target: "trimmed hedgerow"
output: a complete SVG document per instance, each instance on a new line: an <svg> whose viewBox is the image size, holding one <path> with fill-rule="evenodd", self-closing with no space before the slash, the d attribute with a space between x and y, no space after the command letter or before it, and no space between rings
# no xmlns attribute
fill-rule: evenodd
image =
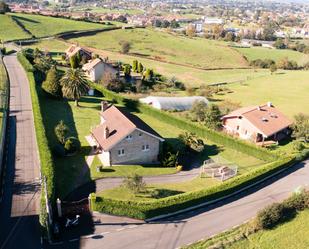
<svg viewBox="0 0 309 249"><path fill-rule="evenodd" d="M168 113L151 107L143 104L135 100L129 99L121 96L111 91L106 89L101 85L93 83L90 85L105 96L108 99L119 104L124 105L129 108L135 111L147 114L157 118L164 122L168 123L181 129L187 130L195 133L199 136L212 141L221 145L226 146L265 161L269 162L277 159L278 158L275 154L271 152L266 149L258 147L254 145L236 138L230 136L221 132L209 129L205 127L182 118L176 117Z"/></svg>
<svg viewBox="0 0 309 249"><path fill-rule="evenodd" d="M242 175L233 178L219 185L202 190L189 192L156 200L146 201L132 201L118 200L100 197L92 198L92 209L101 212L127 216L139 219L148 219L159 215L171 213L177 211L223 197L234 192L259 181L279 170L285 169L295 162L295 157L290 158L284 158L264 165L254 170Z"/></svg>
<svg viewBox="0 0 309 249"><path fill-rule="evenodd" d="M18 53L17 57L19 61L23 67L25 69L30 86L30 90L31 96L34 121L35 126L36 138L38 146L40 163L40 167L42 178L46 180L46 188L47 196L51 204L55 204L55 179L54 164L50 148L48 146L46 134L39 102L39 97L37 92L35 78L34 74L35 70L30 63L22 53ZM45 233L48 229L47 225L46 200L42 190L41 199L41 205L40 222Z"/></svg>

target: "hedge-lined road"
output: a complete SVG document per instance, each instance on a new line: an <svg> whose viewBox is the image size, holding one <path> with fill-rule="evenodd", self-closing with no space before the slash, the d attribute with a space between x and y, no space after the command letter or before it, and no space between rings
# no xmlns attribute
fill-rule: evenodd
<svg viewBox="0 0 309 249"><path fill-rule="evenodd" d="M274 179L270 180L250 193L245 193L241 196L234 197L220 203L185 214L179 215L166 220L148 224L144 223L140 224L132 220L124 220L118 217L110 217L106 215L96 215L94 219L94 225L95 231L92 237L71 238L57 246L59 248L79 248L92 249L96 248L131 249L157 249L161 248L168 249L177 248L221 232L232 227L240 224L255 216L257 211L274 202L280 201L286 198L296 189L300 186L307 186L309 183L309 160L294 166L290 169ZM57 248L56 245L49 248ZM80 231L80 234L86 234Z"/></svg>
<svg viewBox="0 0 309 249"><path fill-rule="evenodd" d="M25 72L17 60L16 54L4 58L4 62L8 72L10 80L10 110L9 129L7 135L7 145L6 168L4 187L4 194L2 202L0 206L0 249L7 248L40 248L40 228L38 218L40 202L40 181L38 152L34 130L34 126L29 85Z"/></svg>

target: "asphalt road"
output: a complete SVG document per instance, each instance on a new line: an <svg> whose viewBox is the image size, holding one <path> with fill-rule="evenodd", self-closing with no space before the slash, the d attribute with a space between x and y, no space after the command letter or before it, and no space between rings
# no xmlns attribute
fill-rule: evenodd
<svg viewBox="0 0 309 249"><path fill-rule="evenodd" d="M40 193L39 168L38 153L35 136L29 85L26 75L19 63L15 55L5 57L4 62L9 74L10 82L10 110L9 125L7 133L7 139L5 163L4 194L0 207L0 249L8 248L9 249L17 248L32 249L41 248L40 231L38 216L39 211Z"/></svg>
<svg viewBox="0 0 309 249"><path fill-rule="evenodd" d="M308 187L309 181L309 159L307 161L294 166L288 171L283 173L279 176L266 182L258 188L216 204L164 220L151 223L145 223L134 220L123 220L123 218L97 214L92 219L93 232L87 236L86 233L79 233L84 235L67 238L65 241L53 246L48 246L48 248L83 248L87 249L108 248L118 249L122 248L131 249L157 249L162 248L167 249L178 248L229 229L246 221L255 216L258 211L271 203L281 201L286 198L296 189L300 186ZM80 229L85 227L83 223Z"/></svg>

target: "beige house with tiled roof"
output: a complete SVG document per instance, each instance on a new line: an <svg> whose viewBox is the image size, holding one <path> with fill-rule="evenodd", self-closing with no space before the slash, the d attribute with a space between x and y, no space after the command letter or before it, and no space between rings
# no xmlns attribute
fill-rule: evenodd
<svg viewBox="0 0 309 249"><path fill-rule="evenodd" d="M242 139L249 140L258 143L262 143L267 140L278 141L290 134L289 126L292 126L292 121L288 118L276 108L269 102L267 104L258 106L253 106L241 108L234 111L229 114L222 117L223 126L225 131L228 133L239 136Z"/></svg>
<svg viewBox="0 0 309 249"><path fill-rule="evenodd" d="M158 157L160 150L160 143L165 140L160 135L144 122L136 116L132 114L122 110L114 105L110 105L106 102L102 102L100 116L101 120L101 124L94 128L91 132L92 138L100 152L99 157L103 165L106 166L128 164L149 164L158 162Z"/></svg>
<svg viewBox="0 0 309 249"><path fill-rule="evenodd" d="M69 58L77 54L78 52L82 58L84 55L86 58L86 60L90 60L92 57L92 52L84 48L80 47L76 45L72 45L65 51L67 58Z"/></svg>
<svg viewBox="0 0 309 249"><path fill-rule="evenodd" d="M82 69L84 70L86 75L89 80L96 82L102 79L105 74L110 73L112 77L117 77L117 73L119 72L110 65L104 62L99 58L95 58L97 59L92 60L87 63L83 65Z"/></svg>

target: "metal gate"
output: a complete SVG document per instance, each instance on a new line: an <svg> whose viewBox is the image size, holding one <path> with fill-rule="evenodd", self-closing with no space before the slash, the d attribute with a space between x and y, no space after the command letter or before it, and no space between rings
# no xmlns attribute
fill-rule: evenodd
<svg viewBox="0 0 309 249"><path fill-rule="evenodd" d="M64 216L68 216L80 214L86 214L90 212L89 206L89 202L88 198L84 198L86 199L81 199L83 200L73 202L61 201L61 215Z"/></svg>

